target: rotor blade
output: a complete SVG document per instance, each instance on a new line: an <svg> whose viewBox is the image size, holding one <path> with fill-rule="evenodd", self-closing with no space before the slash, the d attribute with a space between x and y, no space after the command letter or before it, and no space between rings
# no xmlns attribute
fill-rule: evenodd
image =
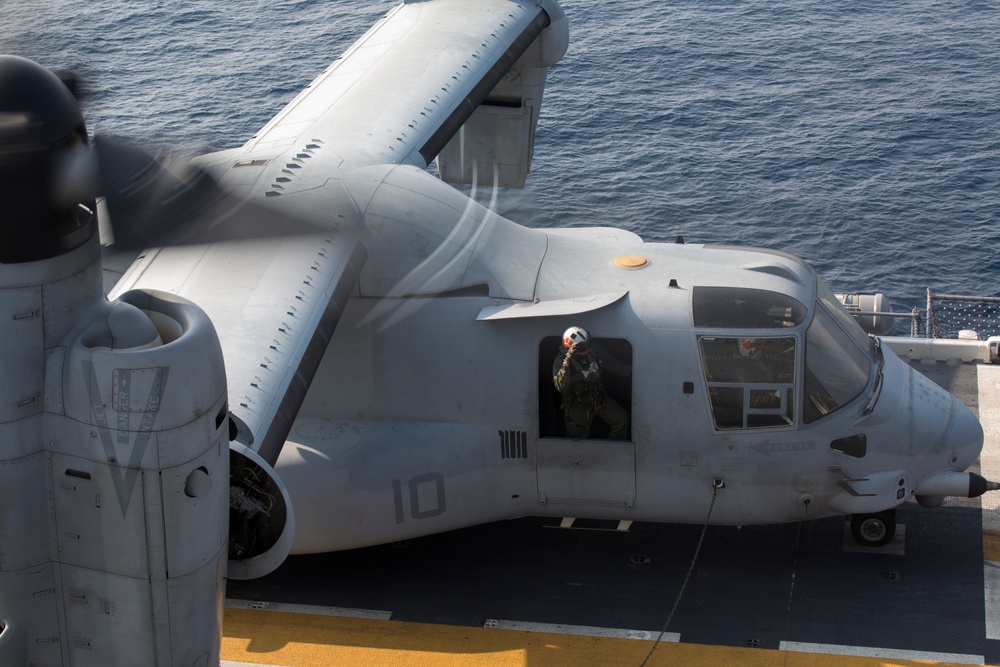
<svg viewBox="0 0 1000 667"><path fill-rule="evenodd" d="M63 69L51 70L63 83L71 93L78 102L87 93L83 79L74 71Z"/></svg>
<svg viewBox="0 0 1000 667"><path fill-rule="evenodd" d="M107 137L95 137L100 176L100 189L104 194L116 246L122 249L207 243L231 240L320 233L325 229L323 225L271 209L227 194L204 169L189 164L175 170L164 166L155 157L144 150Z"/></svg>
<svg viewBox="0 0 1000 667"><path fill-rule="evenodd" d="M53 162L53 176L49 191L53 203L57 208L66 210L71 209L81 202L93 200L100 194L99 180L100 176L96 152L83 143L69 148L56 156Z"/></svg>

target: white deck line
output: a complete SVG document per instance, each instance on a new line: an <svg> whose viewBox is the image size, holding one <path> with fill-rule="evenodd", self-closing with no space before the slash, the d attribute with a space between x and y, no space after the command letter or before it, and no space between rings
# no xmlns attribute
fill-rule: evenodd
<svg viewBox="0 0 1000 667"><path fill-rule="evenodd" d="M938 662L957 664L984 665L985 661L983 656L892 649L825 644L817 644L801 642L788 642L782 641L779 645L779 650L794 652L880 658L903 660Z"/></svg>
<svg viewBox="0 0 1000 667"><path fill-rule="evenodd" d="M342 617L378 620L390 620L392 611L306 605L300 604L279 603L259 601L250 601L227 598L225 604L226 608L278 612L308 614L322 616Z"/></svg>
<svg viewBox="0 0 1000 667"><path fill-rule="evenodd" d="M981 473L986 479L994 481L1000 480L1000 365L979 364L978 369L978 384L979 418L984 430L984 446L980 459ZM986 638L991 640L1000 639L1000 562L984 560L984 587ZM1000 516L996 510L1000 507L1000 492L985 493L981 498L983 531L1000 531Z"/></svg>
<svg viewBox="0 0 1000 667"><path fill-rule="evenodd" d="M655 631L633 630L601 627L538 623L496 619L487 619L483 627L488 628L555 634L610 638L616 638L654 641L659 633ZM665 632L661 641L666 642L680 642L680 633Z"/></svg>

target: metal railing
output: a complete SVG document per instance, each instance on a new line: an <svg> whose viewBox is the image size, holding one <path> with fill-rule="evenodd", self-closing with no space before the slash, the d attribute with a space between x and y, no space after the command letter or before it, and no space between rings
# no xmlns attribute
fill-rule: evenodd
<svg viewBox="0 0 1000 667"><path fill-rule="evenodd" d="M995 297L934 294L927 288L927 325L925 329L925 338L940 338L957 336L959 332L964 330L975 331L981 341L989 337L1000 335L1000 298Z"/></svg>
<svg viewBox="0 0 1000 667"><path fill-rule="evenodd" d="M846 305L848 311L857 318L864 317L883 317L899 319L906 318L910 320L910 338L957 338L962 331L975 331L977 339L984 340L991 336L1000 336L1000 297L971 296L947 294L934 294L929 287L926 292L926 311L914 307L910 313L896 312L862 311Z"/></svg>

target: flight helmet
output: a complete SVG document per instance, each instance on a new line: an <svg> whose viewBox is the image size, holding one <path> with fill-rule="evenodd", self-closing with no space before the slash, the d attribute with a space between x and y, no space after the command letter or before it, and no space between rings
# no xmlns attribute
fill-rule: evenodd
<svg viewBox="0 0 1000 667"><path fill-rule="evenodd" d="M563 346L566 348L576 345L579 349L586 349L589 345L590 339L590 335L584 328L574 326L567 329L563 335Z"/></svg>

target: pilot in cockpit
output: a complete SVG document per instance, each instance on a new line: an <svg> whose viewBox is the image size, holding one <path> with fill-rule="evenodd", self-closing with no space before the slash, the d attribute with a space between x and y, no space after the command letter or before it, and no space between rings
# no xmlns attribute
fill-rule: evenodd
<svg viewBox="0 0 1000 667"><path fill-rule="evenodd" d="M553 383L561 395L567 438L588 438L595 416L607 423L610 429L608 438L614 440L624 440L628 439L629 416L619 403L606 394L601 375L606 372L624 377L630 376L630 369L591 341L589 333L582 328L573 326L564 331L562 345L553 363Z"/></svg>

